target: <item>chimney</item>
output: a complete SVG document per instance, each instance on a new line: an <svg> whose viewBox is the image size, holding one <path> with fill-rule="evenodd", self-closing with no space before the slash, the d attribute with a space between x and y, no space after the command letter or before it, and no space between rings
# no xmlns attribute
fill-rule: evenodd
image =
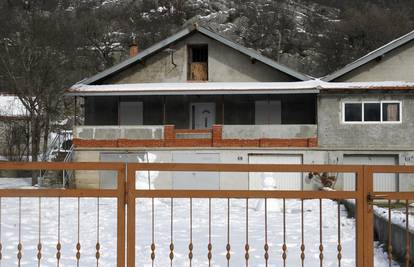
<svg viewBox="0 0 414 267"><path fill-rule="evenodd" d="M138 44L135 37L133 37L132 42L129 48L129 53L130 57L133 57L137 55L138 53Z"/></svg>

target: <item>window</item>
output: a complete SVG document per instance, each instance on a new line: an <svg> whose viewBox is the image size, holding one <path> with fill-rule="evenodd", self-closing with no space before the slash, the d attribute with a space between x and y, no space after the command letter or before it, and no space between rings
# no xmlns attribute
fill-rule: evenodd
<svg viewBox="0 0 414 267"><path fill-rule="evenodd" d="M201 45L188 45L188 80L195 81L208 81L208 46L200 44Z"/></svg>
<svg viewBox="0 0 414 267"><path fill-rule="evenodd" d="M382 119L383 121L392 122L399 122L400 120L400 103L382 103L382 115L383 113Z"/></svg>
<svg viewBox="0 0 414 267"><path fill-rule="evenodd" d="M364 121L368 121L377 122L381 121L381 107L380 103L364 103Z"/></svg>
<svg viewBox="0 0 414 267"><path fill-rule="evenodd" d="M190 47L191 51L191 62L193 63L197 62L201 63L202 62L206 63L208 60L208 49L207 45L196 45Z"/></svg>
<svg viewBox="0 0 414 267"><path fill-rule="evenodd" d="M362 102L347 102L343 103L343 122L346 123L397 123L401 122L401 101L364 101Z"/></svg>
<svg viewBox="0 0 414 267"><path fill-rule="evenodd" d="M362 121L362 103L345 103L345 121L347 122Z"/></svg>

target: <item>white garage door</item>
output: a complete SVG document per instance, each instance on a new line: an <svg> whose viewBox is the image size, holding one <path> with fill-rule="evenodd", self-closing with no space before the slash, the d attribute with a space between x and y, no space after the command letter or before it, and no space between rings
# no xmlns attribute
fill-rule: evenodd
<svg viewBox="0 0 414 267"><path fill-rule="evenodd" d="M174 189L195 189L216 190L220 190L220 174L217 172L173 172L173 180L172 184ZM205 153L183 152L173 152L173 163L220 163L220 158L219 153Z"/></svg>
<svg viewBox="0 0 414 267"><path fill-rule="evenodd" d="M276 173L249 173L249 190L261 190L265 188L270 190L269 184L277 190L302 190L302 173L285 173L280 172ZM302 164L303 160L301 155L266 154L249 154L249 163L252 164Z"/></svg>
<svg viewBox="0 0 414 267"><path fill-rule="evenodd" d="M398 161L396 156L392 155L344 155L344 164L372 165L396 165ZM385 174L374 174L374 191L380 192L381 191L397 191L397 186L398 178L396 174L390 173ZM349 191L355 190L355 174L344 174L344 190Z"/></svg>

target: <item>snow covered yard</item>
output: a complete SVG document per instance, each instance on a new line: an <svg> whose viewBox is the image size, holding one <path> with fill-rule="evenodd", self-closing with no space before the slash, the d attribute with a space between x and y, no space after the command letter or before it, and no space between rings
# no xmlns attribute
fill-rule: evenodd
<svg viewBox="0 0 414 267"><path fill-rule="evenodd" d="M19 238L19 198L1 198L1 241L3 248L1 266L16 266ZM80 226L79 238L81 246L80 266L96 266L97 218L97 200L93 198L81 198L80 203ZM39 237L39 200L35 198L21 198L21 237L23 248L22 266L33 266L37 260L36 256ZM56 266L56 245L58 241L58 198L41 198L41 233L42 253L41 266ZM78 234L77 228L78 202L76 198L61 198L60 233L62 248L61 266L76 266L76 246ZM99 240L101 247L100 266L116 266L116 199L101 198L99 205L100 209ZM189 224L189 199L174 199L174 234L174 266L188 266ZM211 235L213 247L212 266L226 266L227 220L227 199L212 199L212 224ZM249 224L250 266L264 266L264 200L250 199L249 204ZM169 266L170 222L170 199L155 199L155 237L156 251L155 266ZM208 199L193 199L193 237L194 251L193 266L207 266L208 222ZM231 259L230 266L244 266L244 249L246 233L245 208L246 200L231 199L230 226ZM319 200L304 200L304 214L305 266L319 266ZM151 236L151 214L152 208L150 199L137 199L136 258L137 266L151 266L150 254ZM300 266L301 224L301 202L297 200L286 200L286 220L287 266ZM283 230L283 213L281 200L268 200L268 224L269 266L281 266L282 260ZM323 200L323 226L324 266L337 266L337 203L330 200ZM341 205L341 226L342 266L355 266L355 220L347 217L346 210ZM375 259L375 267L388 266L385 253L376 244ZM12 186L27 187L25 182L14 183L11 178L2 185L8 188Z"/></svg>

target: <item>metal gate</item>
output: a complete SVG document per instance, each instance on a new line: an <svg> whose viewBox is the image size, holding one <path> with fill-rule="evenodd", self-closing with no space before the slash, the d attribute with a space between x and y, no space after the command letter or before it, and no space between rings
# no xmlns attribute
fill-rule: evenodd
<svg viewBox="0 0 414 267"><path fill-rule="evenodd" d="M354 250L351 266L374 267L374 227L378 222L378 212L384 212L385 228L377 238L382 239L389 266L395 259L403 266L412 266L413 252L412 236L413 222L409 214L410 202L414 200L414 192L374 192L373 187L373 175L380 173L399 173L402 180L414 174L414 166L305 165L233 164L114 163L0 163L0 170L85 170L92 171L111 170L117 172L118 182L116 189L0 189L0 264L7 267L12 260L18 266L59 266L64 263L72 266L107 266L141 266L145 260L148 266L213 266L250 266L280 266L343 266L349 266L349 261L344 261L347 252L344 219L343 202L354 204L355 215ZM136 189L135 178L138 172L157 171L161 173L189 171L231 173L234 178L256 172L300 172L304 174L336 175L346 173L355 173L357 188L353 191L336 191L327 189L320 191L230 190L186 190ZM108 246L102 237L112 230L102 226L103 213L110 211L109 207L100 205L107 197L115 201L114 222L114 235L105 240L116 242L113 255L106 250ZM392 221L396 208L405 216L399 224L402 236L395 236ZM56 220L52 224L57 229L44 229L50 222L44 222L51 210L44 211L46 206L56 210ZM71 243L61 239L64 224L72 225L74 230ZM36 199L31 215L24 215L24 199ZM85 240L81 232L96 232L96 240ZM149 217L141 217L140 209L144 200L150 204L144 209ZM259 215L261 220L254 220L256 203L262 203ZM294 239L290 238L290 224L294 224L297 235ZM86 207L80 204L91 198L97 203ZM69 208L62 204L68 199L74 199L74 205ZM16 225L7 225L7 219L16 216ZM307 205L311 200L314 208L311 218ZM148 244L138 246L137 239L147 240ZM275 200L281 205L275 209L269 205ZM10 198L15 200L11 206L5 204ZM309 224L313 224L312 233L305 226ZM107 257L114 258L113 264L108 264ZM29 240L26 235L34 233L35 237ZM201 222L205 223L202 233L199 227ZM168 209L163 212L156 211L159 207ZM67 212L73 212L73 218L66 216ZM11 229L16 229L16 236L12 236ZM326 216L328 210L335 220ZM295 206L291 210L290 201L294 201ZM206 204L204 211L198 203ZM94 243L93 249L85 243ZM16 248L10 257L11 247ZM52 259L47 257L54 250ZM222 232L221 236L216 232L218 228ZM51 231L55 237L51 240ZM279 238L276 242L273 235Z"/></svg>

